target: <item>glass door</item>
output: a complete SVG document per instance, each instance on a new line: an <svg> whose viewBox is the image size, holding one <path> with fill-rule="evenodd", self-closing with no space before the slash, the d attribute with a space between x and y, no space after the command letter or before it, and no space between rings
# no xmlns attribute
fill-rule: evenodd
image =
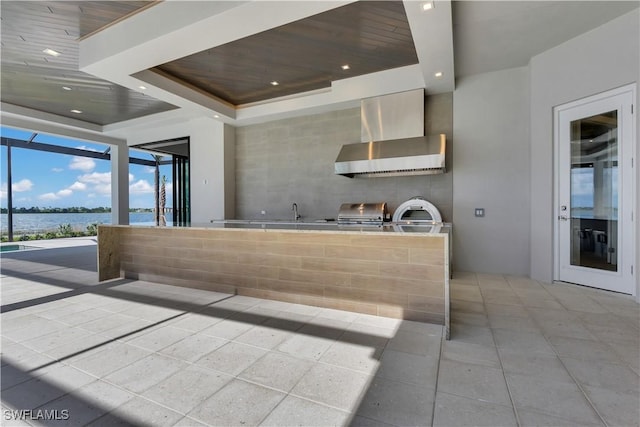
<svg viewBox="0 0 640 427"><path fill-rule="evenodd" d="M173 225L186 226L190 225L191 221L190 192L190 168L189 157L173 155L173 174L174 178L173 195Z"/></svg>
<svg viewBox="0 0 640 427"><path fill-rule="evenodd" d="M618 90L556 108L556 123L557 183L558 187L556 241L556 279L635 295L633 264L635 241L634 225L632 220L634 199L633 164L633 90Z"/></svg>

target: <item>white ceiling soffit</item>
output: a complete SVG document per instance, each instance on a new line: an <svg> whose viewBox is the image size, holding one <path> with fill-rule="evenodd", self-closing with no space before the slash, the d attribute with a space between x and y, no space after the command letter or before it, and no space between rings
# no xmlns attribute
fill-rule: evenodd
<svg viewBox="0 0 640 427"><path fill-rule="evenodd" d="M527 65L532 57L605 23L638 7L639 1L453 1L453 8L456 76L459 77Z"/></svg>
<svg viewBox="0 0 640 427"><path fill-rule="evenodd" d="M81 140L120 146L126 145L126 140L116 137L104 134L102 126L75 119L64 117L11 104L1 103L0 118L2 125L14 128L64 137L68 137Z"/></svg>
<svg viewBox="0 0 640 427"><path fill-rule="evenodd" d="M432 8L428 10L423 10L423 5L429 2L410 0L404 0L404 5L422 73L427 94L450 92L455 88L452 10L451 1L445 0L439 0L431 2ZM436 77L436 73L442 74Z"/></svg>
<svg viewBox="0 0 640 427"><path fill-rule="evenodd" d="M237 124L245 125L280 119L319 113L360 106L360 101L365 98L424 88L424 81L421 74L420 66L416 64L345 79L334 81L330 89L310 92L254 104L250 106L240 106L236 112Z"/></svg>
<svg viewBox="0 0 640 427"><path fill-rule="evenodd" d="M451 7L449 1L436 1L435 16L421 10L421 2L407 1L405 5L420 61L427 60L428 64L415 65L334 82L330 89L305 93L236 108L212 96L174 81L147 69L170 61L345 5L353 1L315 1L193 2L165 1L85 39L80 42L80 70L135 90L144 85L149 96L178 106L196 115L219 115L222 121L235 125L254 123L354 105L362 98L425 87L425 81L430 82L426 90L453 91L453 49L451 39ZM432 70L441 66L445 79L436 80ZM436 61L441 55L442 46L448 46L448 60ZM428 51L437 45L438 52ZM432 42L439 39L445 41L441 44Z"/></svg>

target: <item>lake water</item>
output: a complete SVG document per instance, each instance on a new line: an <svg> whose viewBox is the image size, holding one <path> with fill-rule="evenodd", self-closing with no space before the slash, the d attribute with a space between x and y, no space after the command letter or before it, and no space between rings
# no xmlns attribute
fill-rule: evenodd
<svg viewBox="0 0 640 427"><path fill-rule="evenodd" d="M32 214L13 214L13 222L14 234L18 234L26 232L31 233L41 233L51 231L57 231L60 225L66 224L70 224L75 231L86 231L87 226L95 223L102 224L111 224L111 213L36 213ZM130 216L130 223L140 225L155 225L153 212L133 212L129 214ZM7 214L0 214L0 232L4 234L8 233Z"/></svg>

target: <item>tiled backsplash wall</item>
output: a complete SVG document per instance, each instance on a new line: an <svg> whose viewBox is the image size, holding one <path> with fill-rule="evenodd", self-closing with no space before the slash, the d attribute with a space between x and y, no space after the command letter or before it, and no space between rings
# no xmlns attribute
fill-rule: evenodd
<svg viewBox="0 0 640 427"><path fill-rule="evenodd" d="M425 134L447 133L447 173L438 175L368 178L351 179L334 174L334 162L342 145L360 141L360 109L356 108L241 127L236 128L236 219L290 219L294 216L291 207L295 201L304 220L327 218L336 218L340 204L350 202L387 202L391 214L400 203L414 196L422 196L437 206L446 222L452 220L452 166L451 151L453 125L452 120L452 93L425 97Z"/></svg>

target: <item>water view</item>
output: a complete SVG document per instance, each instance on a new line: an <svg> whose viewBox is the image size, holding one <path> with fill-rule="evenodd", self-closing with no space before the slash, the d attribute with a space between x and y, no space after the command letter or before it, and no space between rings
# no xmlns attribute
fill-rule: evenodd
<svg viewBox="0 0 640 427"><path fill-rule="evenodd" d="M29 234L44 233L58 230L60 226L69 224L74 231L86 231L87 227L93 224L111 224L111 213L30 213L28 214L13 214L13 224L14 234ZM130 212L130 223L138 225L155 225L153 212ZM5 236L8 232L7 214L0 214L0 233Z"/></svg>

